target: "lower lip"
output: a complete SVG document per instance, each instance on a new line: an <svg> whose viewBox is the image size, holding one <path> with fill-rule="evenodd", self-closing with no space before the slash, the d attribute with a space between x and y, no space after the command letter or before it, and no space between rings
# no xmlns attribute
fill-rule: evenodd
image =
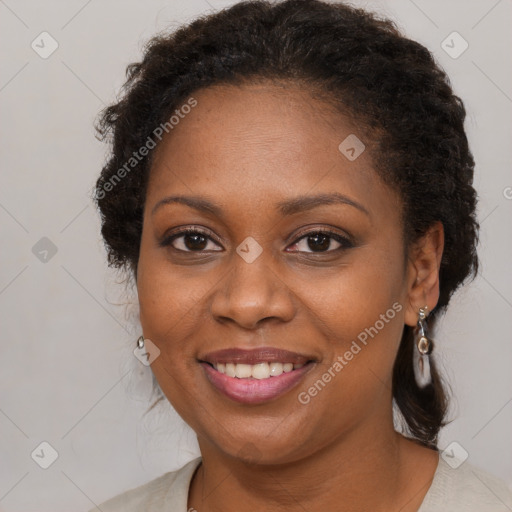
<svg viewBox="0 0 512 512"><path fill-rule="evenodd" d="M210 365L206 363L201 363L208 379L213 386L227 397L235 401L246 404L254 404L263 403L274 399L284 394L298 384L311 367L313 363L307 363L302 367L282 374L276 377L270 377L266 379L244 378L242 379L228 376L218 371Z"/></svg>

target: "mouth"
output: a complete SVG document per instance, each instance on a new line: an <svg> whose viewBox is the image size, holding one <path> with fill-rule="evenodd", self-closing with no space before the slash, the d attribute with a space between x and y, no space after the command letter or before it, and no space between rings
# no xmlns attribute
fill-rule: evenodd
<svg viewBox="0 0 512 512"><path fill-rule="evenodd" d="M216 390L236 402L248 404L260 404L278 398L296 386L312 368L316 362L315 358L292 352L266 347L252 350L228 349L207 354L199 359L208 380Z"/></svg>

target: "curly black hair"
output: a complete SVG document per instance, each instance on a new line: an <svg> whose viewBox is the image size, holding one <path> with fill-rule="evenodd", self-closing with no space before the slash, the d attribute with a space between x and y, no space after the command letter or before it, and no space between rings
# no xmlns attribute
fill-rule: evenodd
<svg viewBox="0 0 512 512"><path fill-rule="evenodd" d="M190 103L192 92L212 85L225 84L237 85L264 80L290 83L323 95L335 109L354 120L365 135L376 172L401 195L405 250L439 220L445 232L445 244L440 270L440 297L437 305L428 318L431 329L439 313L445 309L454 291L466 280L475 276L478 269L477 245L479 228L475 213L477 197L473 185L474 161L463 126L466 114L463 102L452 90L449 78L424 46L403 36L393 21L343 3L332 4L319 0L289 0L273 3L263 0L242 1L227 9L201 17L171 33L160 33L147 42L142 62L129 64L121 99L102 111L96 127L101 138L111 143L112 151L97 181L94 199L101 213L102 233L107 249L109 265L126 270L136 277L146 188L154 152L144 151L160 126L170 129L169 117L181 106ZM393 372L393 400L402 416L403 426L411 438L436 450L439 431L446 423L448 399L441 376L432 361L432 384L422 389L417 386L413 373L414 329L405 325Z"/></svg>

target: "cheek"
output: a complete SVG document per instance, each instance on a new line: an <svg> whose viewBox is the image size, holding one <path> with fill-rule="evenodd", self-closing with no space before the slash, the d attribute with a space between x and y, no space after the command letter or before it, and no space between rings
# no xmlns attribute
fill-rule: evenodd
<svg viewBox="0 0 512 512"><path fill-rule="evenodd" d="M302 291L296 294L307 299L307 308L315 314L324 325L332 326L332 333L339 333L344 340L347 335L356 336L366 328L374 325L392 306L394 302L402 303L404 299L405 283L401 261L390 262L389 258L381 257L376 252L370 257L355 255L348 265L339 268L334 274L314 278L315 286L311 287L311 281L302 283ZM397 314L396 308L387 316L392 316L394 321Z"/></svg>
<svg viewBox="0 0 512 512"><path fill-rule="evenodd" d="M159 356L151 363L151 368L168 400L175 405L177 409L183 409L181 400L190 401L191 397L187 397L189 387L184 380L189 373L190 359L187 349L187 329L188 319L187 315L194 306L193 301L185 291L183 286L179 286L175 277L165 272L165 268L151 261L151 257L146 257L141 250L141 258L139 262L140 271L137 284L140 308L140 321L145 338L149 339L156 344L160 351Z"/></svg>
<svg viewBox="0 0 512 512"><path fill-rule="evenodd" d="M143 237L138 267L137 288L140 307L140 320L145 336L153 339L158 343L170 348L181 345L181 341L189 330L193 322L198 329L197 318L203 314L201 310L202 299L214 282L208 274L204 273L201 278L197 278L197 270L182 268L174 270L165 256L165 251L152 249Z"/></svg>
<svg viewBox="0 0 512 512"><path fill-rule="evenodd" d="M391 273L387 278L379 277L379 272L375 268L358 272L341 272L337 281L319 283L318 292L309 297L307 305L309 310L314 312L312 320L323 342L322 351L325 356L314 375L309 378L299 390L301 402L309 413L320 418L328 414L331 419L328 426L324 426L320 441L326 441L339 432L352 428L370 414L387 414L391 399L392 371L403 328L403 306L400 299L400 287L394 284ZM300 425L305 433L308 425ZM310 436L319 436L312 431Z"/></svg>
<svg viewBox="0 0 512 512"><path fill-rule="evenodd" d="M376 250L355 258L348 266L339 269L334 275L316 281L314 291L306 294L305 282L302 290L297 295L307 299L304 310L310 311L311 320L322 334L322 338L329 341L325 351L326 357L322 363L325 372L341 355L343 370L335 373L343 376L344 385L348 384L356 390L368 376L386 383L391 378L392 368L403 330L404 319L405 282L401 258L389 256L389 252Z"/></svg>
<svg viewBox="0 0 512 512"><path fill-rule="evenodd" d="M187 423L193 426L196 431L200 431L201 424L196 417L197 412L190 408L190 404L197 401L195 368L194 347L189 338L197 332L201 325L198 319L201 315L201 298L212 285L206 276L202 279L185 279L183 271L172 271L171 266L160 253L165 252L148 249L143 240L138 267L137 286L140 309L140 322L145 336L155 343L160 348L160 355L151 363L151 368L168 400Z"/></svg>

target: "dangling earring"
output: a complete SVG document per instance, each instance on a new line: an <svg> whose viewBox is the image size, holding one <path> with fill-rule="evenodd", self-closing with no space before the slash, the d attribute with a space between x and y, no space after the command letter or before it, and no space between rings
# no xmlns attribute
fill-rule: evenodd
<svg viewBox="0 0 512 512"><path fill-rule="evenodd" d="M416 342L416 349L413 350L413 364L415 379L417 384L421 389L432 383L431 376L429 356L433 349L433 342L427 338L425 326L427 313L427 306L420 308L418 320Z"/></svg>
<svg viewBox="0 0 512 512"><path fill-rule="evenodd" d="M137 346L139 349L143 349L145 345L144 342L144 336L141 335L138 339L137 342Z"/></svg>

